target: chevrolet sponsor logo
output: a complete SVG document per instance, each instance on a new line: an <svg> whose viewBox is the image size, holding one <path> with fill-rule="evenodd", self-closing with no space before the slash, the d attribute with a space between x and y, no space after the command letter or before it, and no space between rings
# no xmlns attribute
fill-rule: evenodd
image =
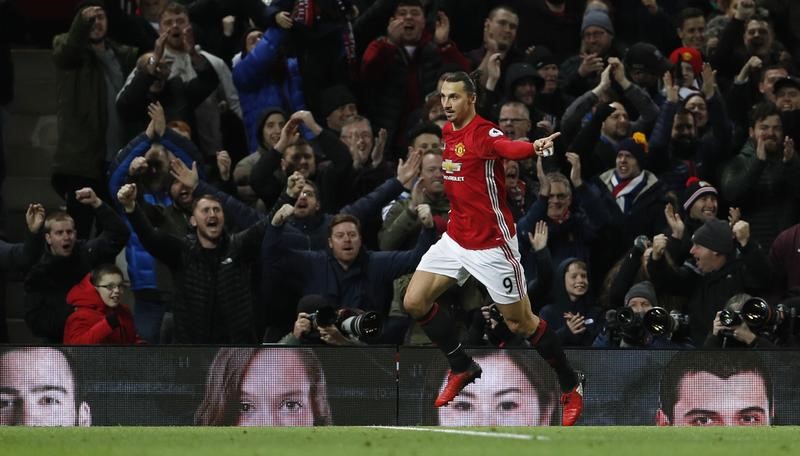
<svg viewBox="0 0 800 456"><path fill-rule="evenodd" d="M451 174L455 172L460 172L462 164L457 162L452 162L451 158L442 162L442 170L447 173Z"/></svg>

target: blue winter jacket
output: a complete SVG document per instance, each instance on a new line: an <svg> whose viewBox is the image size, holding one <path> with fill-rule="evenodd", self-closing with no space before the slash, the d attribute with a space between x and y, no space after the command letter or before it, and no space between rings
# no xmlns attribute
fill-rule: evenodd
<svg viewBox="0 0 800 456"><path fill-rule="evenodd" d="M262 245L263 274L267 280L272 275L278 275L284 279L284 286L294 286L299 288L303 295L321 295L327 303L336 308L356 308L367 311L371 310L387 315L393 292L393 282L396 278L413 271L424 254L436 240L435 228L423 229L415 248L411 250L401 251L368 251L362 248L354 262L346 269L335 259L330 249L309 251L288 249L281 244L283 225L276 227L269 223Z"/></svg>
<svg viewBox="0 0 800 456"><path fill-rule="evenodd" d="M132 228L127 217L123 217L131 233L125 252L131 286L134 291L159 288L156 270L156 261L143 247L136 233ZM116 159L109 168L109 187L110 195L115 198L119 189L128 182L128 170L131 163L136 157L143 156L150 148L153 141L142 133L129 142L127 146L119 152ZM159 142L168 150L189 166L199 158L199 152L191 142L168 128ZM142 194L143 200L154 205L170 206L172 202L167 191L159 194Z"/></svg>
<svg viewBox="0 0 800 456"><path fill-rule="evenodd" d="M244 56L233 68L233 82L238 91L251 152L257 150L259 143L258 121L264 109L268 107L279 107L290 114L305 107L298 61L294 57L286 58L280 50L286 32L278 27L270 27L264 34L253 50ZM279 59L285 59L287 75L280 79L276 78L275 65Z"/></svg>

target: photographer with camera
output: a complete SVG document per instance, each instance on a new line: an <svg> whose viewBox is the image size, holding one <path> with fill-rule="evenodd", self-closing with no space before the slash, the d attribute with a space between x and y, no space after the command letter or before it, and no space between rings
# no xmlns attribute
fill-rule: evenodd
<svg viewBox="0 0 800 456"><path fill-rule="evenodd" d="M335 346L344 345L363 345L381 334L383 319L375 312L362 312L357 309L342 308L337 310L330 306L321 295L306 295L297 304L297 317L292 331L284 336L278 343L286 345L331 345Z"/></svg>
<svg viewBox="0 0 800 456"><path fill-rule="evenodd" d="M716 313L713 323L712 332L706 339L703 348L776 348L776 344L771 340L783 319L783 311L770 305L760 298L755 298L745 293L734 295L729 299L724 309Z"/></svg>
<svg viewBox="0 0 800 456"><path fill-rule="evenodd" d="M694 258L694 264L688 261L675 269L667 263L665 252L667 244L667 236L659 235L654 238L651 259L647 265L648 272L655 285L669 293L688 296L687 308L690 318L691 338L696 346L703 342L711 329L710 325L716 312L722 309L729 298L735 294L744 292L757 293L768 288L770 271L766 256L757 243L750 241L750 224L741 220L736 222L732 229L727 222L714 218L705 222L693 235L690 253Z"/></svg>
<svg viewBox="0 0 800 456"><path fill-rule="evenodd" d="M328 248L324 250L299 250L287 248L282 239L285 224L295 211L295 206L286 204L276 211L266 232L262 246L263 271L265 275L276 274L289 279L285 286L296 288L303 296L314 295L323 296L327 305L337 310L343 308L377 312L381 317L385 317L389 308L394 279L413 270L422 256L436 240L434 222L429 212L421 219L423 227L415 248L402 251L369 251L362 248L361 225L358 218L349 214L339 214L333 217L328 227ZM407 318L396 318L388 321L379 341L390 343L401 342L406 329Z"/></svg>
<svg viewBox="0 0 800 456"><path fill-rule="evenodd" d="M606 324L594 340L592 347L609 348L615 347L628 348L682 348L686 345L670 340L672 330L658 335L648 324L649 320L646 315L652 315L652 311L659 308L655 289L651 281L644 281L634 284L624 297L625 307L619 310L613 309L606 312ZM677 329L677 324L669 329Z"/></svg>

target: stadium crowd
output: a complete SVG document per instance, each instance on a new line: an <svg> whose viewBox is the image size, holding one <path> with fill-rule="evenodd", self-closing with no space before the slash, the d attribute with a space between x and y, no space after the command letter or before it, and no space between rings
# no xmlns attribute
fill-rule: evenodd
<svg viewBox="0 0 800 456"><path fill-rule="evenodd" d="M32 333L50 343L328 344L430 344L402 304L411 271L446 227L449 207L443 183L460 165L441 158L444 115L437 90L448 72L468 71L479 86L477 113L495 122L509 139L528 142L561 131L552 156L505 163L505 197L515 217L533 310L548 322L565 346L629 347L794 346L800 289L800 160L794 143L800 139L800 27L800 3L786 0L673 1L525 0L140 0L129 15L113 0L81 0L70 29L54 38L52 51L58 74L58 143L51 176L52 188L64 198L64 210L31 204L26 215L29 232L23 243L0 243L2 269L24 271L26 321ZM462 341L469 345L525 344L510 332L480 283L469 280L439 299L458 321ZM124 249L125 280L107 265ZM131 297L132 314L118 296Z"/></svg>

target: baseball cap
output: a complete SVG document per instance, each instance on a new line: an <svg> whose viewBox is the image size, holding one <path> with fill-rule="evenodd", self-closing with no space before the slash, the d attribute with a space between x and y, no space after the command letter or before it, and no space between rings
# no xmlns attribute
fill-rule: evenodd
<svg viewBox="0 0 800 456"><path fill-rule="evenodd" d="M781 89L788 86L793 86L796 88L800 89L800 79L794 76L788 75L780 79L775 82L773 86L773 93L777 93Z"/></svg>

